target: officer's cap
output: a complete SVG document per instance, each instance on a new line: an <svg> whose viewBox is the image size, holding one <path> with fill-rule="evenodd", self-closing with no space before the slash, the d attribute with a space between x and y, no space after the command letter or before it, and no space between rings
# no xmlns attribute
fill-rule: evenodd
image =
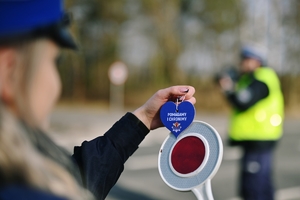
<svg viewBox="0 0 300 200"><path fill-rule="evenodd" d="M67 30L70 20L69 16L65 13L63 4L63 0L0 0L0 45L25 39L30 39L40 37L47 37L51 39L55 42L62 47L76 49L76 44L69 31Z"/></svg>
<svg viewBox="0 0 300 200"><path fill-rule="evenodd" d="M262 45L255 43L250 43L242 46L241 53L241 57L242 59L249 58L255 59L259 61L260 61L261 65L263 66L267 65L267 49Z"/></svg>

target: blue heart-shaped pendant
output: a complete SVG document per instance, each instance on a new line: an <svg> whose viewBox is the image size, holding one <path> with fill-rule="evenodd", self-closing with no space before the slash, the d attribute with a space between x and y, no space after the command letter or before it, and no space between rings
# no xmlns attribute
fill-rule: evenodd
<svg viewBox="0 0 300 200"><path fill-rule="evenodd" d="M193 105L189 102L187 101L181 102L181 103L177 105L173 102L169 102L165 103L161 108L160 113L160 117L162 122L165 126L167 128L174 134L176 138L177 138L180 133L184 130L193 122L195 115L195 109Z"/></svg>

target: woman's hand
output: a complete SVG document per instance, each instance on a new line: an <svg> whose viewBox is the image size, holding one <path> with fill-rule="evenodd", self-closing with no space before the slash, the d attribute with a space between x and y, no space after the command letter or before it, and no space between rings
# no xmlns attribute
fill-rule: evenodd
<svg viewBox="0 0 300 200"><path fill-rule="evenodd" d="M187 101L191 102L192 104L196 104L196 100L193 96L195 92L195 91L194 87L190 86L173 86L168 88L162 89L158 91L143 105L134 111L133 114L139 118L148 128L149 130L153 130L157 128L162 127L163 125L161 121L159 111L162 105L168 101L173 101L175 102L177 98L184 97L184 100Z"/></svg>

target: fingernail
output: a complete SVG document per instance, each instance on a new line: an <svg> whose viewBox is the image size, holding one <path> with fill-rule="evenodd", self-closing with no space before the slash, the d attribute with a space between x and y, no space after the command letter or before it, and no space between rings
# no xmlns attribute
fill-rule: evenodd
<svg viewBox="0 0 300 200"><path fill-rule="evenodd" d="M189 89L188 88L184 88L184 89L179 90L184 93L188 93Z"/></svg>

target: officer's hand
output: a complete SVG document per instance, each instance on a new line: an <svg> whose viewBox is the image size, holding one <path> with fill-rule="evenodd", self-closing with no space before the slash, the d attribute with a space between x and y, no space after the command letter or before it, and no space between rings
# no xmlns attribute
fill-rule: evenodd
<svg viewBox="0 0 300 200"><path fill-rule="evenodd" d="M226 76L222 77L220 80L219 78L219 83L223 91L228 92L232 92L234 89L234 83L230 77L229 76Z"/></svg>
<svg viewBox="0 0 300 200"><path fill-rule="evenodd" d="M157 128L163 126L163 125L160 119L159 111L162 105L168 101L172 101L176 102L176 98L185 96L184 100L188 101L195 105L196 101L197 100L193 96L195 92L195 91L194 87L190 86L173 86L168 88L157 91L146 103L132 113L135 115L148 127L148 129L152 130Z"/></svg>

